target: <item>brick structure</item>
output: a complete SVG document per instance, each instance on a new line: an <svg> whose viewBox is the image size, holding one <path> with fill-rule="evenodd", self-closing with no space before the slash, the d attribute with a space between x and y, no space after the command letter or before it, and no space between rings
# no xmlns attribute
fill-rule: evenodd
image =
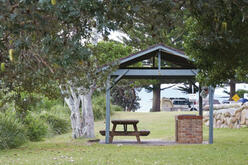
<svg viewBox="0 0 248 165"><path fill-rule="evenodd" d="M190 115L180 115L176 116L176 142L179 143L191 143L189 144L198 143L202 143L203 139L202 122L202 116Z"/></svg>

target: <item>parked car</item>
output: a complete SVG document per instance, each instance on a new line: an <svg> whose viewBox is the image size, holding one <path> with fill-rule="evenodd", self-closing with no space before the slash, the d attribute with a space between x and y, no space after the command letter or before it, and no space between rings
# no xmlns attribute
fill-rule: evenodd
<svg viewBox="0 0 248 165"><path fill-rule="evenodd" d="M222 104L231 104L231 101L227 100L224 100L223 102L222 100Z"/></svg>
<svg viewBox="0 0 248 165"><path fill-rule="evenodd" d="M177 110L189 110L190 108L190 104L188 100L189 99L183 98L171 98L173 106L172 110L176 111Z"/></svg>

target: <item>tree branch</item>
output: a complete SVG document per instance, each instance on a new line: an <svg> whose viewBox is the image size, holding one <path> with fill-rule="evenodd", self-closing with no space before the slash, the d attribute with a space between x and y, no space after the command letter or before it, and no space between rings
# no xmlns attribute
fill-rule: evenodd
<svg viewBox="0 0 248 165"><path fill-rule="evenodd" d="M170 85L172 86L166 87L161 89L161 91L167 89L168 89L175 86L176 85Z"/></svg>

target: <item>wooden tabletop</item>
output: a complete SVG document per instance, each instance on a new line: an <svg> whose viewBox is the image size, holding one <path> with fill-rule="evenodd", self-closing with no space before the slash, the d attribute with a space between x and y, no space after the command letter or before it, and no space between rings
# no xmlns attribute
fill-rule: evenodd
<svg viewBox="0 0 248 165"><path fill-rule="evenodd" d="M140 121L138 120L112 120L110 121L114 124L136 124Z"/></svg>

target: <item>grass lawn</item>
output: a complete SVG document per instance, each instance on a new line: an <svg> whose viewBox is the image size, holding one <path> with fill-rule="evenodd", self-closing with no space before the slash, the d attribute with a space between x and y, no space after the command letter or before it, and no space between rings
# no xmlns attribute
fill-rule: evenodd
<svg viewBox="0 0 248 165"><path fill-rule="evenodd" d="M20 164L40 165L55 164L67 164L112 165L110 164L117 165L136 165L148 165L152 164L157 165L191 165L204 165L202 164L211 165L248 165L248 128L234 129L229 129L214 129L214 144L210 145L206 144L158 146L125 145L120 146L112 144L108 145L100 144L88 144L85 139L72 140L71 134L67 134L47 139L41 142L30 142L16 149L0 151L0 165L4 165L11 164L15 165ZM141 137L141 139L151 139L174 140L174 134L175 127L174 116L183 112L169 112L147 113L133 113L117 112L111 119L139 119L138 129L147 129L151 131L150 135L146 137ZM103 120L95 123L97 138L103 139L105 138L98 133L98 131L105 128ZM204 128L204 140L208 140L208 128ZM114 139L127 139L126 137L116 138ZM130 139L136 140L134 136L129 138Z"/></svg>

